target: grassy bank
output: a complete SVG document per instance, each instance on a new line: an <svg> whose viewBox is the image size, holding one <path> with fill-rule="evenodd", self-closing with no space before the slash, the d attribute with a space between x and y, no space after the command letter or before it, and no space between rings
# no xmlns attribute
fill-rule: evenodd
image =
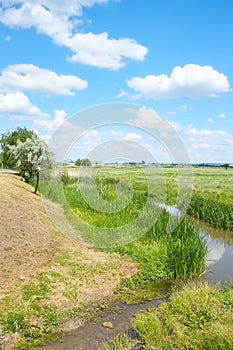
<svg viewBox="0 0 233 350"><path fill-rule="evenodd" d="M136 317L134 323L135 328L138 330L140 338L145 342L145 349L190 349L201 350L208 349L229 350L233 348L233 340L232 336L233 322L233 290L230 286L223 289L223 290L211 287L205 284L200 285L190 284L185 287L182 291L178 291L173 293L169 302L160 306L156 309L152 309L147 312L139 313Z"/></svg>
<svg viewBox="0 0 233 350"><path fill-rule="evenodd" d="M138 313L133 321L133 326L138 335L136 340L131 339L128 332L119 334L113 339L99 348L102 350L130 350L138 347L147 350L157 349L158 350L171 350L180 349L187 350L191 349L196 350L231 350L233 346L232 330L233 326L233 290L232 286L221 289L217 287L212 287L206 284L192 282L188 284L180 290L174 291L169 301L161 305L155 309L154 308L147 311Z"/></svg>
<svg viewBox="0 0 233 350"><path fill-rule="evenodd" d="M99 201L93 195L93 188L87 180L84 181L86 199L80 191L80 181L77 177L78 168L72 168L63 173L62 180L65 197L74 214L83 221L98 229L124 227L124 234L127 239L127 225L136 219L145 206L149 204L144 214L144 220L149 222L154 216L159 218L151 228L137 237L131 237L133 242L127 244L126 238L124 245L115 247L108 251L116 251L129 256L140 265L141 271L136 279L138 284L154 280L182 277L186 278L199 273L203 272L205 264L205 243L201 242L194 227L184 219L180 223L172 234L166 232L168 223L171 219L168 214L162 211L160 214L156 213L154 203L162 200L167 204L176 205L179 191L179 181L193 182L193 194L187 209L188 213L211 224L215 227L226 230L232 230L233 214L232 208L233 192L232 182L233 178L233 171L222 168L193 168L191 173L189 168L162 168L150 167L145 169L132 167L122 168L112 168L102 167L97 169L96 192L98 197L105 202L110 211L103 207L95 209ZM81 229L84 239L99 249L105 238L104 236L92 234L90 228ZM57 184L49 191L52 199L57 195ZM114 236L109 236L106 246L113 242ZM117 205L123 208L120 210L114 210ZM95 240L97 235L99 241ZM48 187L45 188L48 194ZM183 193L179 194L181 198Z"/></svg>
<svg viewBox="0 0 233 350"><path fill-rule="evenodd" d="M172 218L165 210L155 206L155 200L154 196L148 194L148 183L142 173L141 169L110 169L101 169L95 184L98 197L107 204L107 208L96 209L96 203L92 185L88 177L84 182L86 198L83 198L82 185L83 179L68 176L67 174L63 175L64 194L69 205L78 218L96 228L114 228L123 227L124 235L128 238L127 233L128 225L139 217L143 209L147 206L146 210L143 214L143 221L153 220L152 224L146 232L141 234L129 236L129 243L125 244L117 244L116 236L108 237L110 244L115 239L116 244L104 248L109 252L118 252L124 255L130 256L140 267L140 271L133 280L134 283L141 284L156 280L176 278L180 277L187 278L196 275L204 270L205 266L206 248L204 238L199 236L198 232L190 222L183 218L178 224L174 224L175 229L170 232L167 228L178 218ZM82 237L88 242L98 248L102 248L101 244L106 237L101 240L94 230L93 236L91 236L89 225L86 230L82 231ZM123 210L115 210L116 203ZM119 198L119 187L124 196ZM132 187L129 187L129 180ZM157 182L153 180L153 185ZM53 190L50 195L53 196Z"/></svg>

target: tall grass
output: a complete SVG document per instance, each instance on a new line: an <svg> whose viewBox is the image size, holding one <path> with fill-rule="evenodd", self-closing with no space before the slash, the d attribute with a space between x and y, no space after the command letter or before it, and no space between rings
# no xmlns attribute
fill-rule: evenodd
<svg viewBox="0 0 233 350"><path fill-rule="evenodd" d="M165 230L171 218L164 208L157 221L145 235L137 241L115 249L120 253L129 255L140 265L141 270L137 276L137 280L145 282L156 280L163 278L187 278L196 275L204 270L207 251L206 243L204 238L200 236L198 232L193 225L187 219L183 218L173 231L169 233Z"/></svg>
<svg viewBox="0 0 233 350"><path fill-rule="evenodd" d="M196 194L193 194L190 202L188 208L188 214L195 216L197 218L209 223L215 227L220 229L233 231L233 204L222 203L214 198L206 198Z"/></svg>
<svg viewBox="0 0 233 350"><path fill-rule="evenodd" d="M137 183L130 202L120 211L107 212L94 209L95 203L88 204L84 199L77 181L69 183L66 178L64 192L67 200L76 215L90 225L101 228L106 227L123 227L137 218L145 205L146 201L150 200L150 213L148 213L148 219L151 215L155 215L158 219L146 233L139 238L134 240L128 244L114 247L107 250L117 252L131 256L136 263L140 266L140 271L135 278L136 283L144 283L161 279L176 278L180 277L185 278L196 275L204 270L205 266L206 250L206 246L204 238L199 236L198 232L192 224L188 220L183 218L173 231L168 233L167 228L171 220L178 220L177 218L173 218L163 209L155 207L153 198L148 198L146 187L142 186L139 191ZM118 179L116 180L110 177L97 178L97 190L102 198L111 206L117 199L118 194L116 185L122 182ZM88 182L87 180L85 190L88 194ZM82 235L88 237L89 232L83 232ZM127 186L124 191L127 192Z"/></svg>

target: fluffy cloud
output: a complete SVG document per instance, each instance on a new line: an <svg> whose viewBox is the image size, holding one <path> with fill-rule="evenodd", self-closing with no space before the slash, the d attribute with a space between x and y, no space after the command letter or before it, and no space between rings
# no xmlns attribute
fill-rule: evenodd
<svg viewBox="0 0 233 350"><path fill-rule="evenodd" d="M68 95L74 95L74 90L86 89L87 85L87 82L73 75L59 75L52 71L46 69L42 69L34 65L30 64L18 64L16 65L11 65L4 69L0 77L0 91L4 92L17 91L30 91L34 92L47 94Z"/></svg>
<svg viewBox="0 0 233 350"><path fill-rule="evenodd" d="M82 23L82 15L83 7L88 7L92 6L96 3L105 3L109 0L75 0L65 1L61 0L57 1L47 0L2 0L2 9L0 9L0 22L8 26L13 27L28 28L35 27L38 32L50 36L55 44L68 47L73 53L69 60L95 66L108 68L116 70L125 66L125 60L129 59L142 61L145 57L148 51L146 47L140 45L134 40L128 38L114 39L110 39L107 33L94 34L92 33L80 33L79 27Z"/></svg>
<svg viewBox="0 0 233 350"><path fill-rule="evenodd" d="M178 66L174 68L170 76L163 74L158 76L152 75L148 75L144 78L140 77L134 77L127 82L127 85L140 93L143 97L148 98L160 99L161 98L176 98L182 96L193 98L201 96L209 96L214 97L219 93L230 91L230 86L227 77L210 66L203 66L192 64L188 64L182 67Z"/></svg>
<svg viewBox="0 0 233 350"><path fill-rule="evenodd" d="M83 34L79 33L76 34L70 39L67 38L66 42L66 46L72 49L72 51L77 52L68 60L72 61L99 67L103 68L106 67L111 69L116 70L125 66L125 62L124 58L129 59L141 61L143 60L147 52L146 48L140 45L134 40L128 38L116 39L108 39L108 33L104 33L98 34L89 33Z"/></svg>
<svg viewBox="0 0 233 350"><path fill-rule="evenodd" d="M232 159L233 145L233 136L225 131L220 129L215 130L205 129L198 129L191 123L184 131L188 138L186 142L188 148L193 161L198 161L196 162L205 161L218 162L218 161L222 162L224 158L227 162Z"/></svg>
<svg viewBox="0 0 233 350"><path fill-rule="evenodd" d="M32 104L26 95L21 92L14 92L16 93L0 94L0 115L7 114L8 114L10 119L26 120L30 120L36 117L45 117L48 115L43 113L42 113L38 107Z"/></svg>
<svg viewBox="0 0 233 350"><path fill-rule="evenodd" d="M73 0L67 1L59 0L53 1L55 0L26 0L28 1L20 0L3 0L1 1L3 8L11 8L11 6L20 5L23 7L25 6L26 7L32 5L39 6L37 5L44 7L45 9L49 9L53 12L58 14L61 13L65 13L65 14L70 16L73 14L77 15L81 15L82 13L82 8L85 7L90 7L96 4L106 3L110 1L108 0Z"/></svg>
<svg viewBox="0 0 233 350"><path fill-rule="evenodd" d="M37 127L45 129L50 132L53 131L54 131L65 122L66 112L63 110L55 110L54 113L54 118L36 118L34 121L34 127L38 128Z"/></svg>

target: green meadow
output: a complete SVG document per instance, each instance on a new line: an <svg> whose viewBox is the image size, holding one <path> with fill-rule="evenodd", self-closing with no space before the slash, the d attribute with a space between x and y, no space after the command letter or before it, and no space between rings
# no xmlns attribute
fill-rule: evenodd
<svg viewBox="0 0 233 350"><path fill-rule="evenodd" d="M76 225L75 218L91 226L76 226L82 229L82 238L97 249L109 252L117 252L130 258L138 265L138 272L131 278L122 279L115 291L116 297L123 301L134 302L153 297L157 286L161 281L170 282L178 281L178 286L171 293L170 301L160 307L137 315L134 322L134 328L139 332L139 341L143 343L144 349L232 349L232 339L229 335L232 328L232 288L211 287L204 283L194 281L204 274L207 249L205 238L200 236L198 230L185 215L182 219L170 215L166 210L154 204L159 203L175 206L221 230L232 231L233 207L233 173L232 169L214 168L150 167L146 168L134 167L100 167L95 170L95 180L93 184L90 174L90 169L82 169L80 173L78 168L63 168L62 181L58 184L50 182L46 184L44 194L61 203L71 221ZM104 345L103 349L131 349L131 341L126 334L120 334L108 344ZM155 216L157 220L146 230L142 224L142 232L128 233L128 225L139 217L142 211L145 222L150 220ZM95 229L92 234L90 227L106 230L111 235L105 241L106 235L95 237ZM118 240L111 233L118 227L125 228L122 242L122 230ZM224 319L224 325L220 324Z"/></svg>

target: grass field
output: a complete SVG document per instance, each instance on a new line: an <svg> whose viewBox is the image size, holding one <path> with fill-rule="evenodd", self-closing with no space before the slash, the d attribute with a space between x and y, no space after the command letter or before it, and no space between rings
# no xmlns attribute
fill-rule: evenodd
<svg viewBox="0 0 233 350"><path fill-rule="evenodd" d="M217 199L225 203L232 204L233 200L233 169L217 168L191 167L192 168L174 167L150 167L146 168L126 167L121 168L101 167L98 171L99 176L117 178L123 181L128 181L133 183L138 186L138 189L145 189L148 181L153 184L152 192L156 191L157 196L161 195L161 199L165 197L163 191L166 191L166 200L167 204L175 204L175 200L178 191L179 179L180 176L180 182L185 181L192 185L192 190L194 194L199 194L205 197ZM70 168L68 172L71 176L75 176L78 171L77 167L75 168Z"/></svg>
<svg viewBox="0 0 233 350"><path fill-rule="evenodd" d="M233 169L218 168L172 167L153 167L143 168L131 167L114 168L102 167L97 170L97 177L103 181L107 179L112 179L132 186L134 190L152 197L154 202L158 202L176 206L181 208L188 213L210 224L219 229L233 231ZM68 170L73 177L77 172L77 168Z"/></svg>
<svg viewBox="0 0 233 350"><path fill-rule="evenodd" d="M207 222L220 229L232 230L233 209L232 205L233 197L233 169L216 168L164 167L101 167L93 169L76 167L64 169L62 177L63 189L68 206L72 208L72 212L82 221L88 223L88 227L80 226L84 239L97 248L115 248L120 253L129 255L142 266L143 271L147 271L146 264L150 267L150 271L157 271L150 279L178 277L189 277L203 271L206 248L204 242L199 242L198 234L194 229L193 225L182 220L171 236L166 233L166 228L170 219L164 214L157 214L155 208L155 202L164 203L184 208L188 213ZM141 234L130 235L127 230L131 222L138 219L142 211L144 221L150 222L153 217L158 217L157 222L146 229L142 226ZM110 234L105 242L106 234L101 235L101 230L116 229L123 226L122 231L113 230L114 236ZM151 258L143 259L143 254L150 251ZM96 181L92 182L91 171L93 171ZM125 240L120 241L121 236L125 234ZM50 192L50 196L54 197L53 188ZM203 253L199 251L197 247L202 247ZM153 254L150 246L154 246ZM115 244L119 237L119 244ZM95 228L92 234L91 227ZM100 202L102 207L97 207ZM55 197L57 186L55 186ZM159 259L159 264L155 263Z"/></svg>
<svg viewBox="0 0 233 350"><path fill-rule="evenodd" d="M83 220L98 228L113 228L126 225L137 217L147 201L153 206L155 202L162 202L171 205L180 206L186 199L190 202L187 208L193 215L202 219L221 229L232 229L233 171L222 168L133 168L111 168L106 167L97 169L96 194L106 202L111 211L95 208L95 200L93 189L88 181L84 181L87 201L83 199L80 189L80 179L76 179L77 168L65 170L63 174L63 188L66 199L74 214ZM158 311L154 310L136 316L134 326L138 331L145 349L232 349L231 331L233 326L232 321L232 288L218 289L203 284L195 285L186 281L185 287L172 293L171 301L160 307ZM116 251L123 255L129 256L139 266L139 272L131 278L123 279L116 289L116 293L124 300L134 301L134 297L138 290L138 286L147 288L148 283L156 281L195 276L203 272L205 264L206 248L204 240L200 239L197 231L190 222L184 218L172 233L165 232L170 216L165 210L161 210L159 218L155 224L144 234L140 237L127 244L104 248L110 253ZM103 349L131 349L131 340L124 334L116 337L111 343L103 345ZM120 205L127 203L119 213L114 206L116 202ZM51 189L50 194L55 200L57 187ZM89 170L81 175L84 178L89 176ZM120 197L123 193L122 203ZM97 242L96 247L100 249ZM91 239L87 234L86 238Z"/></svg>

